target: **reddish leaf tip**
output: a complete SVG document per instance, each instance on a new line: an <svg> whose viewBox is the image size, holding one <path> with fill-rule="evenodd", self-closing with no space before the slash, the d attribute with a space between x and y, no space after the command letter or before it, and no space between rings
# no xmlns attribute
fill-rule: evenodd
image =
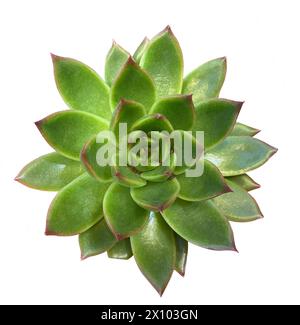
<svg viewBox="0 0 300 325"><path fill-rule="evenodd" d="M136 66L137 64L131 55L130 54L127 60L126 64Z"/></svg>
<svg viewBox="0 0 300 325"><path fill-rule="evenodd" d="M166 32L170 34L173 35L172 29L171 29L170 25L168 25L163 29L162 33L163 31L163 33Z"/></svg>
<svg viewBox="0 0 300 325"><path fill-rule="evenodd" d="M63 59L63 57L56 55L52 53L50 53L53 63L57 62L58 61Z"/></svg>
<svg viewBox="0 0 300 325"><path fill-rule="evenodd" d="M86 259L87 259L88 256L86 255L81 254L80 259L82 261Z"/></svg>
<svg viewBox="0 0 300 325"><path fill-rule="evenodd" d="M47 226L44 233L46 236L53 236L57 235L57 233L49 229L48 228Z"/></svg>

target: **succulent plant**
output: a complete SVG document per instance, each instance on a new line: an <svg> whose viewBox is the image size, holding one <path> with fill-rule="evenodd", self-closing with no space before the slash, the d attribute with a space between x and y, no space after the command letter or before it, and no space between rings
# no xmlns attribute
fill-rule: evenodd
<svg viewBox="0 0 300 325"><path fill-rule="evenodd" d="M21 183L35 189L58 192L48 211L45 235L71 236L78 235L82 259L106 252L110 258L129 259L133 255L140 270L158 292L162 294L174 270L184 276L189 242L204 248L215 250L236 250L233 234L229 221L243 222L255 220L262 217L259 207L248 192L260 186L245 173L263 165L277 150L254 137L259 130L237 122L237 117L242 106L241 102L218 98L226 73L226 58L218 58L203 64L183 78L183 57L178 41L168 26L150 41L146 37L132 56L114 41L107 55L105 66L105 81L90 67L74 59L52 55L56 85L64 101L71 110L57 112L35 123L44 138L55 151L40 157L26 165L15 179ZM108 129L118 135L120 123L126 123L128 130L140 132L180 130L182 134L197 131L204 131L204 173L198 177L187 177L185 172L193 167L186 164L179 168L174 162L167 166L160 164L145 166L141 164L121 166L116 158L115 165L100 165L96 159L98 150L106 144L97 142L97 133ZM142 158L141 153L135 157L135 162ZM169 152L172 160L179 158Z"/></svg>

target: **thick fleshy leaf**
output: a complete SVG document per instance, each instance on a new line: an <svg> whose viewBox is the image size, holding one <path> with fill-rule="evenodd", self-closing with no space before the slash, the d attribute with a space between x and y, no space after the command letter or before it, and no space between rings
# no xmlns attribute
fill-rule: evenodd
<svg viewBox="0 0 300 325"><path fill-rule="evenodd" d="M255 138L247 136L230 136L213 148L206 154L205 158L215 164L220 170L224 176L231 176L240 175L259 167L265 163L269 158L277 152L277 149Z"/></svg>
<svg viewBox="0 0 300 325"><path fill-rule="evenodd" d="M174 235L173 231L168 226L160 215L152 212L148 222L141 232L130 238L134 257L138 266L143 274L158 292L161 296L162 295L172 275L174 267L176 255L176 249Z"/></svg>
<svg viewBox="0 0 300 325"><path fill-rule="evenodd" d="M126 123L128 133L135 121L143 117L146 113L146 111L143 105L139 103L122 99L121 100L118 105L113 114L112 120L111 121L110 128L114 133L116 136L118 141L119 133L119 124L122 123Z"/></svg>
<svg viewBox="0 0 300 325"><path fill-rule="evenodd" d="M148 182L145 186L137 188L131 188L130 192L133 199L138 205L146 209L153 211L163 211L172 204L175 200L179 192L180 188L178 181L174 177L174 179L159 183L152 182Z"/></svg>
<svg viewBox="0 0 300 325"><path fill-rule="evenodd" d="M258 132L259 134L260 130L246 125L241 123L237 122L234 127L231 133L230 132L230 136L255 136Z"/></svg>
<svg viewBox="0 0 300 325"><path fill-rule="evenodd" d="M53 191L58 191L80 175L84 172L83 166L78 162L67 158L59 154L54 152L49 154L44 155L34 160L25 166L14 179L29 187L40 190Z"/></svg>
<svg viewBox="0 0 300 325"><path fill-rule="evenodd" d="M113 247L117 241L107 225L105 220L101 219L98 223L84 232L79 235L79 242L81 253L81 258L84 259L88 257L97 255L103 253Z"/></svg>
<svg viewBox="0 0 300 325"><path fill-rule="evenodd" d="M232 190L232 192L222 195L213 199L213 201L218 208L229 220L234 221L241 222L252 221L263 217L261 212L256 202L248 192L240 186L233 182L227 181L228 184Z"/></svg>
<svg viewBox="0 0 300 325"><path fill-rule="evenodd" d="M163 131L172 132L173 128L171 124L167 118L163 115L158 113L156 114L146 115L135 122L132 126L131 131L140 130L145 132L146 133L153 131Z"/></svg>
<svg viewBox="0 0 300 325"><path fill-rule="evenodd" d="M143 56L144 52L147 47L149 43L149 40L146 36L136 50L133 56L134 60L138 63L140 63L141 57Z"/></svg>
<svg viewBox="0 0 300 325"><path fill-rule="evenodd" d="M107 184L99 182L86 173L84 173L61 190L55 197L50 206L47 217L46 235L57 235L68 236L78 234L84 232L98 222L103 217L102 204L103 198L108 186Z"/></svg>
<svg viewBox="0 0 300 325"><path fill-rule="evenodd" d="M184 78L183 84L182 93L186 93L193 94L193 100L195 105L198 105L199 103L208 99L218 97L224 81L226 73L226 57L221 57L223 58L218 58L205 63L193 71Z"/></svg>
<svg viewBox="0 0 300 325"><path fill-rule="evenodd" d="M160 97L181 93L183 74L183 57L180 45L168 25L164 30L152 39L146 49L141 59L140 64L150 75L154 80L158 95ZM190 93L189 91L184 93Z"/></svg>
<svg viewBox="0 0 300 325"><path fill-rule="evenodd" d="M52 54L55 78L57 87L66 104L71 108L95 114L109 120L111 116L111 111L109 97L109 88L96 72L86 65L76 60L57 56Z"/></svg>
<svg viewBox="0 0 300 325"><path fill-rule="evenodd" d="M112 46L110 49L107 55L105 65L105 77L106 83L110 86L111 86L122 67L126 62L129 58L130 54L120 46L114 41L113 42Z"/></svg>
<svg viewBox="0 0 300 325"><path fill-rule="evenodd" d="M250 176L246 174L242 174L242 175L227 177L227 181L228 180L235 183L243 188L247 191L249 191L260 188L260 185L253 180Z"/></svg>
<svg viewBox="0 0 300 325"><path fill-rule="evenodd" d="M195 107L196 114L196 118L193 129L195 131L204 131L204 138L205 150L213 146L225 138L231 131L235 123L243 102L239 102L223 99L211 99L201 103Z"/></svg>
<svg viewBox="0 0 300 325"><path fill-rule="evenodd" d="M192 99L192 95L179 95L175 96L165 97L160 99L154 104L150 110L150 114L159 113L165 116L170 122L175 130L191 130L195 120L195 110L194 105Z"/></svg>
<svg viewBox="0 0 300 325"><path fill-rule="evenodd" d="M174 176L173 172L175 168L176 159L174 154L170 154L170 162L168 166L164 166L162 165L155 168L151 170L147 171L141 173L141 177L146 180L148 181L155 182L162 182Z"/></svg>
<svg viewBox="0 0 300 325"><path fill-rule="evenodd" d="M108 122L102 118L85 112L75 111L62 111L50 115L47 117L35 123L41 133L45 139L56 151L69 158L79 160L80 158L80 154L84 144L94 135L103 130L108 129Z"/></svg>
<svg viewBox="0 0 300 325"><path fill-rule="evenodd" d="M132 257L133 253L132 252L131 246L130 239L127 238L117 242L111 249L109 249L107 253L109 258L122 259L126 260Z"/></svg>
<svg viewBox="0 0 300 325"><path fill-rule="evenodd" d="M104 214L107 223L110 228L118 240L128 237L140 231L147 221L149 213L145 210L138 206L132 199L130 195L130 189L116 183L110 184L110 186L105 195L103 204Z"/></svg>
<svg viewBox="0 0 300 325"><path fill-rule="evenodd" d="M197 201L206 200L230 191L230 189L227 185L224 178L220 172L217 167L210 162L205 160L203 174L197 177L188 177L184 174L178 175L177 179L180 185L180 191L178 195L179 198L189 201Z"/></svg>
<svg viewBox="0 0 300 325"><path fill-rule="evenodd" d="M182 276L186 275L185 274L185 271L188 253L188 242L177 234L175 233L174 232L175 237L176 249L176 253L175 270Z"/></svg>
<svg viewBox="0 0 300 325"><path fill-rule="evenodd" d="M84 146L81 152L81 160L86 169L91 175L97 179L102 182L111 182L112 180L111 168L110 165L100 166L97 161L97 153L100 148L105 145L107 144L105 143L98 143L97 141L97 137L95 136L89 140Z"/></svg>
<svg viewBox="0 0 300 325"><path fill-rule="evenodd" d="M186 240L196 245L206 248L216 250L236 250L232 231L229 223L226 218L222 215L212 202L208 201L194 202L190 202L179 199L177 199L170 207L162 212L162 214L169 225L174 231Z"/></svg>
<svg viewBox="0 0 300 325"><path fill-rule="evenodd" d="M147 73L142 69L138 65L130 56L129 58L122 68L111 87L111 104L114 109L122 98L124 99L131 100L138 102L144 105L147 110L150 108L155 101L156 97L156 92L153 81Z"/></svg>

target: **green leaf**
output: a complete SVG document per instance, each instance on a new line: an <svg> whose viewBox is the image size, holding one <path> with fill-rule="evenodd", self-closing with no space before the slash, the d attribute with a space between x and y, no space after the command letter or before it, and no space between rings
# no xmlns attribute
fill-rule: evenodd
<svg viewBox="0 0 300 325"><path fill-rule="evenodd" d="M70 236L84 232L95 224L103 217L102 204L103 198L108 186L107 184L101 183L85 173L77 178L61 190L55 197L50 206L47 217L46 235L55 235Z"/></svg>
<svg viewBox="0 0 300 325"><path fill-rule="evenodd" d="M176 250L174 236L173 232L164 221L162 217L158 214L151 213L150 219L147 224L140 233L130 238L133 254L137 264L143 274L161 296L162 295L171 277L174 267Z"/></svg>
<svg viewBox="0 0 300 325"><path fill-rule="evenodd" d="M141 173L141 177L146 180L148 181L155 182L162 182L174 176L173 172L175 168L176 158L175 159L175 154L171 154L170 157L170 163L167 167L162 165L155 168L151 170L147 171Z"/></svg>
<svg viewBox="0 0 300 325"><path fill-rule="evenodd" d="M131 100L138 102L144 105L147 110L151 107L154 102L156 98L156 91L152 80L148 74L142 69L138 65L130 56L127 61L123 66L120 72L112 85L111 90L111 104L114 109L122 98L124 99Z"/></svg>
<svg viewBox="0 0 300 325"><path fill-rule="evenodd" d="M185 274L185 271L188 253L188 241L185 240L181 237L178 234L174 233L175 237L176 249L176 256L175 267L174 269L182 276L186 275Z"/></svg>
<svg viewBox="0 0 300 325"><path fill-rule="evenodd" d="M112 180L111 168L110 165L100 166L97 161L97 153L99 149L108 143L98 143L97 140L97 136L94 136L85 144L81 152L81 160L86 169L89 173L89 174L97 179L102 182L111 182Z"/></svg>
<svg viewBox="0 0 300 325"><path fill-rule="evenodd" d="M252 221L263 217L261 212L256 202L248 192L240 186L230 181L226 181L232 190L232 192L222 195L213 199L213 201L219 209L228 219L232 221L241 222Z"/></svg>
<svg viewBox="0 0 300 325"><path fill-rule="evenodd" d="M192 95L178 95L176 96L165 97L160 99L154 104L150 110L149 114L159 113L165 116L170 122L175 130L191 130L195 120L195 110L192 99Z"/></svg>
<svg viewBox="0 0 300 325"><path fill-rule="evenodd" d="M130 193L130 189L116 183L113 183L106 192L103 203L104 215L107 223L117 239L120 240L130 236L138 232L142 229L146 222L148 218L148 212L137 205L131 198Z"/></svg>
<svg viewBox="0 0 300 325"><path fill-rule="evenodd" d="M193 94L193 100L195 105L197 105L201 102L208 99L218 97L223 84L225 79L226 71L226 57L221 57L223 58L218 58L205 63L193 71L184 78L183 84L182 93L186 93Z"/></svg>
<svg viewBox="0 0 300 325"><path fill-rule="evenodd" d="M35 123L41 133L50 146L52 146L56 151L69 158L79 160L80 158L80 153L83 146L90 138L99 132L108 129L108 122L101 118L85 112L75 111L62 111L50 115L47 117Z"/></svg>
<svg viewBox="0 0 300 325"><path fill-rule="evenodd" d="M145 186L137 188L131 188L130 193L134 201L140 206L146 209L153 211L162 211L171 205L175 200L178 194L180 189L178 181L174 177L174 179L159 183L150 182Z"/></svg>
<svg viewBox="0 0 300 325"><path fill-rule="evenodd" d="M144 106L136 102L122 99L121 100L118 105L113 114L112 120L111 121L110 128L114 133L118 141L119 133L119 124L122 123L126 123L127 125L127 129L128 133L135 121L143 117L146 113Z"/></svg>
<svg viewBox="0 0 300 325"><path fill-rule="evenodd" d="M130 241L131 240L127 238L117 242L111 249L109 249L107 253L109 258L122 259L126 260L132 257L133 253L132 252Z"/></svg>
<svg viewBox="0 0 300 325"><path fill-rule="evenodd" d="M101 219L98 223L84 232L79 235L79 242L81 253L81 259L84 259L88 257L97 255L103 253L113 247L113 246L117 241L116 239L108 227L104 219Z"/></svg>
<svg viewBox="0 0 300 325"><path fill-rule="evenodd" d="M230 135L233 136L255 136L258 132L259 134L260 130L246 125L241 123L237 122L234 127Z"/></svg>
<svg viewBox="0 0 300 325"><path fill-rule="evenodd" d="M265 163L269 158L277 152L277 149L255 138L247 136L233 136L225 138L225 140L216 146L206 154L205 158L215 164L220 170L224 176L231 176L240 175L259 167Z"/></svg>
<svg viewBox="0 0 300 325"><path fill-rule="evenodd" d="M69 159L59 154L54 152L49 154L44 155L34 160L25 166L14 179L29 187L40 190L53 191L58 191L69 183L74 179L83 173L84 170L82 166L79 162Z"/></svg>
<svg viewBox="0 0 300 325"><path fill-rule="evenodd" d="M146 115L135 122L132 126L131 131L136 131L140 130L146 132L144 133L148 133L152 131L163 131L172 132L173 128L171 124L165 116L161 114L157 113L157 114Z"/></svg>
<svg viewBox="0 0 300 325"><path fill-rule="evenodd" d="M52 59L54 68L54 72L56 84L59 91L66 104L71 108L82 111L95 114L109 120L111 116L111 111L109 99L109 88L95 71L86 65L76 60L57 56L52 54Z"/></svg>
<svg viewBox="0 0 300 325"><path fill-rule="evenodd" d="M114 81L121 69L128 59L130 55L129 53L120 46L114 41L113 42L112 46L110 49L107 55L105 65L105 77L106 83L110 86L112 85Z"/></svg>
<svg viewBox="0 0 300 325"><path fill-rule="evenodd" d="M180 45L168 25L164 30L152 39L146 49L141 59L140 64L150 75L154 80L157 91L159 97L181 93L183 74L183 57Z"/></svg>
<svg viewBox="0 0 300 325"><path fill-rule="evenodd" d="M220 172L217 167L210 162L205 160L203 174L197 177L188 177L184 174L178 175L177 179L180 185L180 191L178 195L179 198L189 201L197 201L206 200L230 191L230 189L225 182L224 178Z"/></svg>
<svg viewBox="0 0 300 325"><path fill-rule="evenodd" d="M114 166L111 167L113 177L115 181L124 186L131 187L140 187L146 185L146 181L136 172L135 172L134 168L133 168L129 166L120 166L119 161L119 154L114 161Z"/></svg>
<svg viewBox="0 0 300 325"><path fill-rule="evenodd" d="M162 214L169 225L174 231L186 240L201 247L216 250L236 250L234 242L232 230L228 221L210 201L190 202L179 199L177 199L170 207L162 212Z"/></svg>
<svg viewBox="0 0 300 325"><path fill-rule="evenodd" d="M247 191L249 191L260 188L260 185L253 180L250 176L246 174L242 174L242 175L227 177L227 180L231 181L245 189Z"/></svg>
<svg viewBox="0 0 300 325"><path fill-rule="evenodd" d="M147 47L149 43L149 40L146 36L138 47L133 56L134 60L138 63L140 63L141 58L144 53L144 52Z"/></svg>
<svg viewBox="0 0 300 325"><path fill-rule="evenodd" d="M213 146L217 143L224 139L231 131L235 123L240 110L243 103L224 99L212 99L201 103L195 107L196 113L196 118L195 123L193 129L195 131L204 131L204 140L205 148L207 149Z"/></svg>

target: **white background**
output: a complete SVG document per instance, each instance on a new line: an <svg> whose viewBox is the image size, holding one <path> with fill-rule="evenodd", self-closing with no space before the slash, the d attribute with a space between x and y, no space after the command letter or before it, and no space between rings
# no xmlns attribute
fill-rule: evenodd
<svg viewBox="0 0 300 325"><path fill-rule="evenodd" d="M1 193L0 220L0 303L47 304L247 304L300 303L300 271L299 144L299 129L300 49L299 45L300 11L299 1L205 1L195 0L133 1L127 0L85 1L13 1L0 1L0 35L1 148L0 189ZM78 59L90 65L102 74L105 56L113 38L131 52L145 35L152 36L164 28L169 23L181 44L185 59L185 73L207 60L226 55L228 60L228 73L221 97L245 101L240 117L241 121L263 130L258 137L279 148L278 153L264 166L251 174L263 187L253 193L265 215L264 219L252 223L232 224L239 253L229 252L214 252L190 245L186 277L182 278L175 274L161 299L136 268L134 260L122 261L108 259L105 254L80 262L77 238L44 237L44 230L47 208L54 194L31 190L13 181L14 177L24 164L51 150L34 126L33 122L66 107L55 88L49 52Z"/></svg>

